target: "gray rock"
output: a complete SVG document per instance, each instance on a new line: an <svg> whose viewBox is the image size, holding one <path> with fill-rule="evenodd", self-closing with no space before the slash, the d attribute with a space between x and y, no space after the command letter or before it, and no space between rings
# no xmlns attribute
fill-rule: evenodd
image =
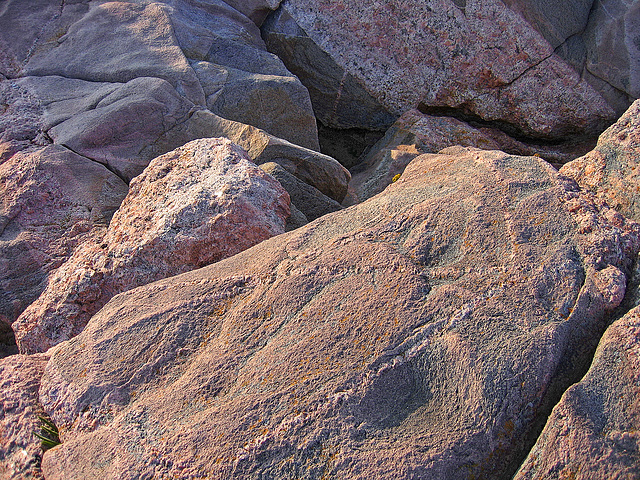
<svg viewBox="0 0 640 480"><path fill-rule="evenodd" d="M384 130L392 124L396 117L392 114L357 81L355 77L345 70L313 41L288 13L286 9L282 8L272 15L262 28L268 50L275 53L284 61L287 68L299 78L309 91L316 116L321 123L328 127L345 129L352 128L362 128L374 130Z"/></svg>
<svg viewBox="0 0 640 480"><path fill-rule="evenodd" d="M261 168L280 182L290 196L292 204L301 212L302 212L308 221L312 221L322 216L339 210L342 208L339 203L323 194L315 188L303 182L276 163L272 162L261 164Z"/></svg>
<svg viewBox="0 0 640 480"><path fill-rule="evenodd" d="M623 299L627 274L638 250L638 225L619 217L614 224L605 206L602 210L543 160L469 149L449 149L443 154L416 157L397 182L367 202L325 216L293 232L275 237L222 262L118 295L95 315L80 336L60 345L49 361L40 391L43 404L64 432L63 445L46 453L42 465L46 478L118 478L208 475L213 478L508 478L530 446L527 437L542 419L549 400L572 383L594 347L608 315Z"/></svg>

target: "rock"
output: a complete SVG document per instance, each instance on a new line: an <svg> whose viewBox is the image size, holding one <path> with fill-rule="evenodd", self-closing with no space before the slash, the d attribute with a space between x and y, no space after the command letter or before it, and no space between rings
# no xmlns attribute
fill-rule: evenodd
<svg viewBox="0 0 640 480"><path fill-rule="evenodd" d="M339 203L323 194L315 188L303 182L276 163L269 162L261 165L262 170L274 177L288 192L292 203L301 212L302 212L308 221L312 221L322 216L339 210L342 208Z"/></svg>
<svg viewBox="0 0 640 480"><path fill-rule="evenodd" d="M224 0L226 3L240 11L256 23L259 27L269 13L277 8L281 1L282 0Z"/></svg>
<svg viewBox="0 0 640 480"><path fill-rule="evenodd" d="M33 17L42 22L36 29L39 34L14 32L13 22L28 24L33 20L29 14L39 0L8 3L0 14L0 26L7 25L7 30L0 29L0 45L8 59L6 75L28 88L34 108L45 108L45 121L28 123L41 128L57 143L75 145L79 151L97 161L111 164L127 181L140 173L150 160L193 139L176 138L175 134L192 109L204 108L208 102L228 118L251 123L308 148L319 149L315 120L308 94L298 80L288 72L280 60L266 51L257 26L245 16L221 0L204 3L183 0L111 2L93 1L46 8ZM221 85L215 102L205 97L205 87L212 83L204 76L199 76L192 66L200 62L213 62L230 73Z"/></svg>
<svg viewBox="0 0 640 480"><path fill-rule="evenodd" d="M308 89L316 116L324 126L338 129L360 128L385 131L393 122L396 116L391 113L359 83L355 77L343 68L313 41L288 13L285 6L272 15L262 28L263 35L268 49L282 58L288 69L299 78Z"/></svg>
<svg viewBox="0 0 640 480"><path fill-rule="evenodd" d="M458 2L463 8L447 0L412 0L403 4L380 2L374 5L359 0L323 1L289 0L280 6L280 17L288 14L286 25L287 40L304 39L301 44L287 47L292 53L285 60L292 70L291 62L297 62L298 69L313 71L316 55L306 61L308 37L341 68L359 84L391 114L398 115L411 108L421 106L426 113L443 108L493 123L513 135L549 140L558 140L599 133L615 119L614 110L575 70L555 54L552 46L520 16L498 0L477 3ZM344 90L334 90L332 106L337 101L357 106L357 98L347 99ZM335 71L334 79L340 76L340 71Z"/></svg>
<svg viewBox="0 0 640 480"><path fill-rule="evenodd" d="M563 164L589 151L588 142L581 141L577 145L570 142L552 145L530 144L514 139L495 127L479 125L474 126L464 121L447 116L425 115L415 108L405 112L376 144L366 154L359 165L352 169L354 175L349 185L349 198L342 203L349 205L365 200L378 193L388 186L396 175L400 174L412 159L423 153L435 153L445 148L457 145L473 147L490 150L500 150L517 155L537 155L554 164Z"/></svg>
<svg viewBox="0 0 640 480"><path fill-rule="evenodd" d="M616 479L640 477L640 409L638 402L640 395L640 307L636 307L608 328L597 349L593 363L586 376L578 383L569 388L555 407L541 435L516 476L516 480L575 478L607 478Z"/></svg>
<svg viewBox="0 0 640 480"><path fill-rule="evenodd" d="M91 110L77 114L65 121L51 128L48 133L55 143L69 148L75 152L106 165L127 182L141 173L152 158L159 154L164 153L167 145L183 141L174 138L172 130L187 121L192 105L184 100L169 83L162 79L145 77L132 80L105 97Z"/></svg>
<svg viewBox="0 0 640 480"><path fill-rule="evenodd" d="M132 181L129 192L111 221L105 235L92 242L86 242L77 248L69 260L52 275L43 294L27 308L13 325L19 350L24 353L41 352L80 333L88 321L112 296L135 287L212 263L244 250L267 238L284 232L285 219L289 216L289 196L280 184L250 162L244 151L226 139L202 139L190 143L153 160L140 176Z"/></svg>
<svg viewBox="0 0 640 480"><path fill-rule="evenodd" d="M369 201L322 217L296 231L273 238L219 263L117 295L95 315L80 335L59 346L48 364L40 392L45 409L63 430L63 445L46 453L42 465L47 479L209 476L213 478L509 478L533 443L528 437L550 410L549 400L576 380L605 326L607 315L618 305L638 247L639 226L620 217L617 225L607 220L609 214L541 159L458 148L415 158L398 181Z"/></svg>
<svg viewBox="0 0 640 480"><path fill-rule="evenodd" d="M600 86L608 101L615 106L618 114L622 114L632 101L640 97L640 5L636 2L629 2L618 0L605 0L595 2L586 30L583 35L586 52L586 60L583 64L582 74L593 84Z"/></svg>
<svg viewBox="0 0 640 480"><path fill-rule="evenodd" d="M43 479L40 469L42 453L40 441L34 436L34 432L39 432L41 423L37 417L44 413L38 401L38 390L48 357L42 353L34 356L15 355L0 359L0 414L0 477L7 480Z"/></svg>
<svg viewBox="0 0 640 480"><path fill-rule="evenodd" d="M224 118L251 125L267 131L277 137L285 139L297 145L319 151L318 135L316 125L316 121L307 90L296 77L258 74L216 65L206 62L197 62L192 65L201 81L207 98L207 106L210 111Z"/></svg>
<svg viewBox="0 0 640 480"><path fill-rule="evenodd" d="M638 168L640 164L640 100L637 100L618 121L605 131L599 138L596 148L585 155L563 166L560 172L574 179L583 187L592 191L611 206L627 217L640 222L640 206L638 194L638 183L640 179L638 175Z"/></svg>
<svg viewBox="0 0 640 480"><path fill-rule="evenodd" d="M264 131L248 125L224 119L206 110L200 110L193 114L186 126L185 137L190 138L201 138L209 134L228 138L246 150L252 161L259 165L268 162L275 162L304 182L314 187L327 196L339 202L343 200L347 192L348 184L351 177L349 171L333 158L315 151L304 148L273 136Z"/></svg>
<svg viewBox="0 0 640 480"><path fill-rule="evenodd" d="M527 1L519 0L503 0L511 9L519 13L550 43L553 48L557 48L566 42L569 38L580 34L585 30L593 4L595 0L572 0L559 4L546 0ZM456 5L460 3L466 5L466 0L457 0Z"/></svg>
<svg viewBox="0 0 640 480"><path fill-rule="evenodd" d="M9 326L26 307L38 297L44 288L43 284L48 274L67 260L76 246L91 236L94 229L105 226L127 193L127 185L103 166L78 155L60 146L52 145L36 150L25 150L17 153L0 165L0 190L3 194L0 209L0 323Z"/></svg>

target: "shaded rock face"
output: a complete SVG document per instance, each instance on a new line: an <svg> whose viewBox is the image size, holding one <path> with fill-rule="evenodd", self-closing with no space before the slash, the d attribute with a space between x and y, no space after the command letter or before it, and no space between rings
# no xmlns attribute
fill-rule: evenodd
<svg viewBox="0 0 640 480"><path fill-rule="evenodd" d="M289 0L282 4L272 30L267 31L267 43L275 42L280 55L288 54L285 60L290 69L314 72L317 64L328 65L329 61L318 62L316 53L308 55L310 40L340 67L333 76L321 75L332 80L331 86L318 89L333 97L333 102L324 101L324 105L358 105L359 93L349 100L347 84L357 84L388 112L395 115L421 105L424 110L448 108L462 115L470 115L499 126L512 134L540 139L555 140L599 132L614 119L614 110L590 84L580 78L574 69L554 53L553 47L518 14L499 1L471 2L454 2L447 0L372 3L355 0L327 1ZM357 118L357 107L353 112Z"/></svg>
<svg viewBox="0 0 640 480"><path fill-rule="evenodd" d="M561 390L576 380L605 325L605 316L623 300L627 276L638 248L638 226L605 207L599 207L541 159L459 148L415 158L398 182L366 202L323 217L295 231L267 241L214 265L120 294L98 312L80 335L58 347L48 364L40 393L45 409L62 429L64 444L44 454L42 468L46 477L54 479L210 476L214 478L499 478L513 475L530 445L527 439Z"/></svg>
<svg viewBox="0 0 640 480"><path fill-rule="evenodd" d="M640 161L640 100L637 100L618 121L605 131L599 138L596 148L585 155L563 166L560 172L574 179L583 187L591 191L625 216L636 221L640 221L640 204L638 194L638 189Z"/></svg>
<svg viewBox="0 0 640 480"><path fill-rule="evenodd" d="M96 227L104 228L127 193L128 187L122 180L101 165L76 154L60 146L52 145L45 147L21 151L0 165L0 188L2 192L0 212L0 323L10 325L27 306L36 299L42 290L48 274L65 262L74 248L91 236L90 232Z"/></svg>
<svg viewBox="0 0 640 480"><path fill-rule="evenodd" d="M37 417L44 413L38 401L38 391L48 356L39 354L30 356L14 355L0 360L0 435L0 477L7 480L43 479L40 469L42 453L40 442L32 432L39 432L41 423Z"/></svg>
<svg viewBox="0 0 640 480"><path fill-rule="evenodd" d="M41 352L80 333L92 315L116 294L147 283L209 264L240 252L270 237L284 232L285 219L289 216L289 196L280 184L249 161L244 151L226 139L204 139L191 142L152 161L142 174L132 181L129 192L104 233L84 242L51 277L43 294L27 308L13 325L19 350L24 353Z"/></svg>
<svg viewBox="0 0 640 480"><path fill-rule="evenodd" d="M565 392L560 402L554 409L540 437L516 476L515 480L574 478L578 479L597 478L623 479L640 477L640 405L638 401L640 395L640 307L636 307L608 328L600 343L590 370L582 380Z"/></svg>

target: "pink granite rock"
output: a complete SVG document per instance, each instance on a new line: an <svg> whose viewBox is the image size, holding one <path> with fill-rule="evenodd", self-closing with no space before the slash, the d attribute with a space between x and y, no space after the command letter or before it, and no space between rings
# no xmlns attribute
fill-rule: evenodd
<svg viewBox="0 0 640 480"><path fill-rule="evenodd" d="M78 334L84 327L91 316L116 294L153 281L207 265L244 250L270 237L284 232L285 221L289 214L289 196L279 183L249 161L244 151L226 139L199 139L153 160L143 173L131 182L129 193L116 213L104 235L80 245L68 261L51 276L43 294L12 324L20 352L30 353L43 351Z"/></svg>
<svg viewBox="0 0 640 480"><path fill-rule="evenodd" d="M444 109L451 114L472 116L481 121L490 122L510 132L535 138L558 139L594 133L603 129L615 119L615 112L599 93L554 52L553 47L520 16L499 0L476 2L454 2L449 0L370 2L358 0L289 0L279 7L296 25L286 24L272 33L303 42L311 39L345 74L336 76L332 105L349 105L347 89L341 88L350 76L391 113L399 115L408 109L421 105L430 113ZM314 70L315 57L308 61L306 46L294 43L280 53L291 70L295 63L302 69Z"/></svg>
<svg viewBox="0 0 640 480"><path fill-rule="evenodd" d="M529 436L551 408L548 401L571 384L597 342L609 312L617 306L638 248L638 225L597 206L542 159L454 147L438 155L417 156L398 181L368 201L334 213L215 264L118 295L95 315L80 335L58 346L47 367L41 390L42 405L63 430L63 445L44 454L43 471L48 479L171 477L229 479L254 478L425 478L436 479L509 478L533 443Z"/></svg>
<svg viewBox="0 0 640 480"><path fill-rule="evenodd" d="M599 345L591 368L584 378L565 392L560 402L554 409L541 435L514 480L561 479L605 479L618 480L640 478L640 307L636 307L608 328Z"/></svg>
<svg viewBox="0 0 640 480"><path fill-rule="evenodd" d="M40 464L42 456L42 450L39 439L34 436L33 432L39 432L41 423L37 417L44 413L38 401L38 391L48 356L43 354L33 356L15 355L0 359L0 434L0 477L4 480L13 480L42 479Z"/></svg>
<svg viewBox="0 0 640 480"><path fill-rule="evenodd" d="M606 201L614 208L627 217L639 221L640 217L640 193L637 188L640 181L640 100L637 100L620 119L602 134L595 149L583 156L563 166L560 172L574 179L584 188L591 190L600 198Z"/></svg>
<svg viewBox="0 0 640 480"><path fill-rule="evenodd" d="M43 148L24 150L14 155L0 165L0 190L1 194L0 213L0 323L10 325L26 307L38 297L44 288L47 275L66 261L75 247L91 236L92 229L106 226L129 189L126 184L103 166L78 155L60 146L51 145Z"/></svg>

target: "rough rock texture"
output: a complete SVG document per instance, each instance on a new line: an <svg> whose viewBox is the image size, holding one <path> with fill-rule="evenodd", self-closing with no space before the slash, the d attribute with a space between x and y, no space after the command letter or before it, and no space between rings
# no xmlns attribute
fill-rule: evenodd
<svg viewBox="0 0 640 480"><path fill-rule="evenodd" d="M89 236L93 227L105 227L129 190L127 185L103 166L78 155L60 146L51 145L37 150L22 150L0 165L0 274L0 323L10 325L26 307L38 297L44 287L47 274L64 263L75 247Z"/></svg>
<svg viewBox="0 0 640 480"><path fill-rule="evenodd" d="M347 73L389 112L398 115L421 104L426 110L447 108L459 115L475 116L486 122L493 122L512 134L547 139L560 139L598 132L615 119L614 111L600 95L554 52L552 46L521 17L498 0L453 3L449 0L370 2L358 0L288 0L279 7L293 20L282 23L287 26L280 34L303 39L303 45L288 47L293 55L285 60L292 70L291 62L298 62L298 69L313 71L315 55L307 62L306 54L308 37L344 70L343 78L346 83ZM350 103L343 88L333 88L335 102ZM307 36L296 33L291 21Z"/></svg>
<svg viewBox="0 0 640 480"><path fill-rule="evenodd" d="M291 202L298 210L304 214L308 221L312 221L326 214L340 210L342 208L339 203L323 194L318 190L311 186L303 182L276 163L269 162L261 165L262 169L279 181L282 186L286 189L290 196Z"/></svg>
<svg viewBox="0 0 640 480"><path fill-rule="evenodd" d="M73 252L71 258L52 275L43 294L27 308L13 325L19 350L24 353L41 352L80 333L92 315L116 294L153 281L207 265L242 251L270 237L284 232L285 219L289 216L289 196L280 184L250 162L244 151L226 139L204 139L191 142L152 161L142 174L132 181L128 195L114 216L104 236L83 244Z"/></svg>
<svg viewBox="0 0 640 480"><path fill-rule="evenodd" d="M44 454L43 471L49 479L170 477L251 478L434 478L503 478L515 472L533 440L527 436L584 366L605 324L605 317L623 299L628 271L638 248L638 226L603 206L601 210L543 160L469 149L450 149L442 154L416 157L399 180L381 194L361 204L326 216L216 264L117 295L95 316L80 335L58 347L47 366L41 389L42 404L64 432L64 444Z"/></svg>
<svg viewBox="0 0 640 480"><path fill-rule="evenodd" d="M480 125L473 125L451 117L426 115L414 108L404 113L385 134L369 151L358 165L352 169L354 175L349 185L349 197L343 203L350 205L367 199L385 189L396 175L401 173L410 161L418 155L424 153L435 153L447 147L459 145L491 150L495 149L518 155L537 155L554 164L563 164L589 151L590 142L582 141L576 144L572 142L550 145L530 144L514 139L497 128Z"/></svg>
<svg viewBox="0 0 640 480"><path fill-rule="evenodd" d="M36 417L44 413L38 402L38 391L48 356L39 354L34 356L15 355L0 359L0 432L0 477L4 480L12 480L41 479L40 465L42 454L40 442L33 434L34 430L39 432L41 421Z"/></svg>
<svg viewBox="0 0 640 480"><path fill-rule="evenodd" d="M640 180L640 100L637 100L618 121L605 131L599 138L596 148L585 155L563 166L560 172L574 179L583 187L592 191L611 206L627 217L640 222L640 199L638 187Z"/></svg>
<svg viewBox="0 0 640 480"><path fill-rule="evenodd" d="M0 261L7 270L0 268L0 333L42 290L46 274L66 260L81 238L76 235L81 230L47 225L45 236L40 219L74 219L78 212L68 213L77 200L66 196L83 182L92 195L109 197L104 205L95 202L85 203L86 192L78 195L92 212L113 212L125 194L121 190L154 158L195 139L221 136L219 121L202 122L202 116L223 120L209 112L208 107L231 119L253 124L266 131L246 126L252 132L262 132L239 143L252 153L265 150L278 156L287 169L341 202L349 177L333 159L310 151L319 147L314 115L307 91L275 55L267 52L256 23L224 1L167 0L87 1L4 0L0 9L0 164L8 162L0 192L5 209L17 210L8 204L23 159L35 155L40 163L59 166L60 180L53 174L45 181L53 196L71 204L67 207L39 199L38 177L28 184L33 225L21 220L19 237L7 237L17 232L1 233L10 216L0 220ZM85 172L69 186L63 185L71 170ZM100 195L97 176L114 177ZM260 11L265 4L275 8L277 3L255 1L250 8ZM100 236L85 221L81 232ZM92 159L99 174L86 171ZM239 130L247 125L229 120ZM278 134L301 147L277 139Z"/></svg>
<svg viewBox="0 0 640 480"><path fill-rule="evenodd" d="M605 479L618 480L640 478L640 307L636 307L608 328L600 343L590 370L582 380L565 392L560 402L555 408L540 437L516 476L515 480L552 479Z"/></svg>

